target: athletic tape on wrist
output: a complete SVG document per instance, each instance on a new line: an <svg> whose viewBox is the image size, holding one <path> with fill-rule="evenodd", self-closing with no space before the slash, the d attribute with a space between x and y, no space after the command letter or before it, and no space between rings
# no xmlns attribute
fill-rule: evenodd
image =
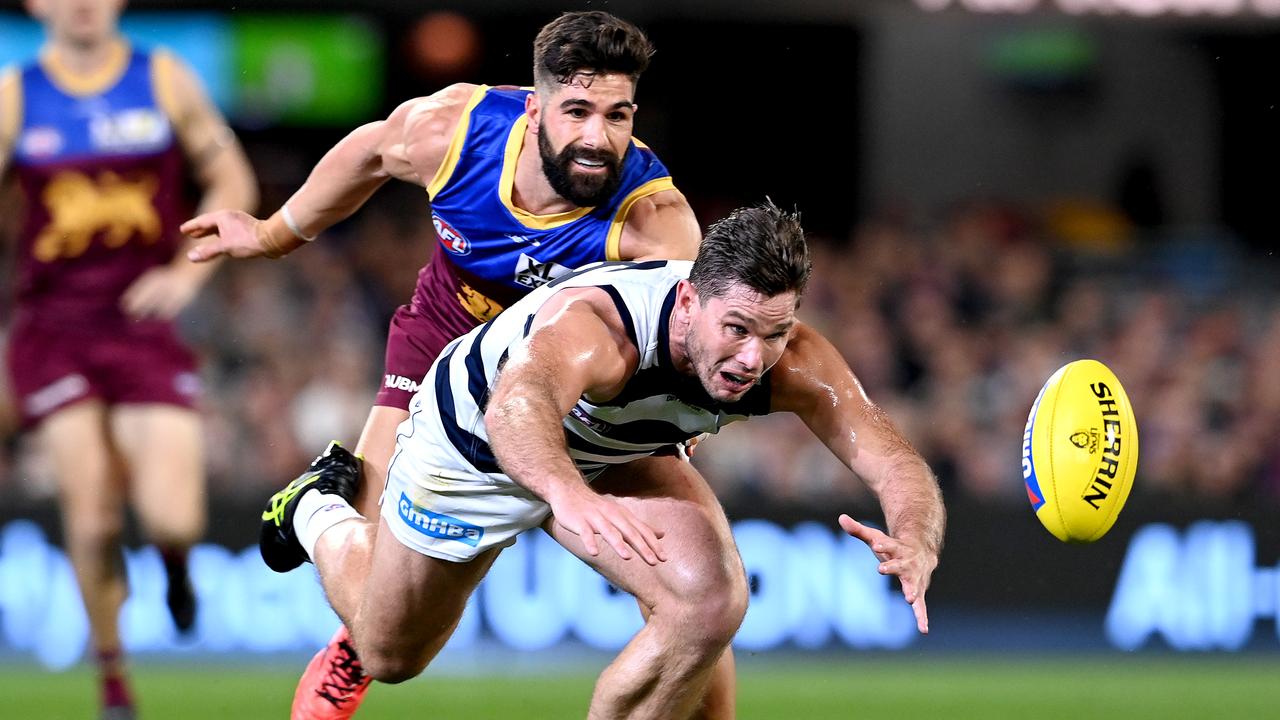
<svg viewBox="0 0 1280 720"><path fill-rule="evenodd" d="M281 209L281 213L285 224L297 238L306 242L311 242L316 239L316 236L306 236L302 231L300 227L294 218L286 202Z"/></svg>

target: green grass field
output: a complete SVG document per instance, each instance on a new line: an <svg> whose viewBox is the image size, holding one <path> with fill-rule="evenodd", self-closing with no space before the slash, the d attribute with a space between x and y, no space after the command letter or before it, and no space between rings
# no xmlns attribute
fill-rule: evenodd
<svg viewBox="0 0 1280 720"><path fill-rule="evenodd" d="M1280 718L1280 657L1227 658L1102 655L1051 659L909 658L834 660L828 662L743 659L740 670L739 717L743 720L799 720L847 718L1026 720L1163 720L1219 718ZM421 718L497 720L583 717L594 679L589 673L474 677L429 674L400 686L377 686L359 716L367 720ZM133 669L144 720L199 720L221 718L286 718L295 676L292 670L186 666L170 667L140 663ZM0 717L18 720L84 720L94 717L92 676L85 670L53 674L10 664L0 666Z"/></svg>

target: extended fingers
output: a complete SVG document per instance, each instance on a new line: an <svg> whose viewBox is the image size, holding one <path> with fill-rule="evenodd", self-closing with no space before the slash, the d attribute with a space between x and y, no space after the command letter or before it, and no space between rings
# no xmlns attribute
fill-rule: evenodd
<svg viewBox="0 0 1280 720"><path fill-rule="evenodd" d="M928 634L929 628L926 602L922 593L912 604L913 611L916 619L919 632L923 634Z"/></svg>
<svg viewBox="0 0 1280 720"><path fill-rule="evenodd" d="M209 235L217 230L217 220L213 213L206 213L186 221L179 228L182 233L194 238L200 238Z"/></svg>
<svg viewBox="0 0 1280 720"><path fill-rule="evenodd" d="M620 535L619 542L611 542L621 558L630 559L630 548L634 548L649 566L666 560L665 553L662 549L655 530L620 506L611 505L606 515L607 524Z"/></svg>
<svg viewBox="0 0 1280 720"><path fill-rule="evenodd" d="M187 254L188 259L193 262L202 262L214 258L223 252L217 243L203 243L190 249Z"/></svg>
<svg viewBox="0 0 1280 720"><path fill-rule="evenodd" d="M576 533L581 537L584 547L588 554L594 557L599 555L599 545L595 537L595 532L592 525L588 524L580 530L571 527L565 526L569 530Z"/></svg>
<svg viewBox="0 0 1280 720"><path fill-rule="evenodd" d="M861 540L872 547L873 551L881 552L876 546L891 538L883 532L875 528L860 523L845 513L838 517L839 525L850 535Z"/></svg>

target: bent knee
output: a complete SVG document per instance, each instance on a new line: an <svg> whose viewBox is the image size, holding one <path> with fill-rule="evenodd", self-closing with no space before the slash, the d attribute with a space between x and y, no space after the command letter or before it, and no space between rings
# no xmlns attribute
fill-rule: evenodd
<svg viewBox="0 0 1280 720"><path fill-rule="evenodd" d="M670 621L671 626L685 639L705 646L710 650L718 650L730 642L743 622L749 601L749 587L745 577L740 572L731 575L719 577L717 582L706 582L705 578L674 589L662 608L657 609L654 616Z"/></svg>
<svg viewBox="0 0 1280 720"><path fill-rule="evenodd" d="M382 683L395 684L404 682L418 676L425 668L428 662L391 653L377 652L366 652L362 650L360 654L361 663L365 673L374 679Z"/></svg>

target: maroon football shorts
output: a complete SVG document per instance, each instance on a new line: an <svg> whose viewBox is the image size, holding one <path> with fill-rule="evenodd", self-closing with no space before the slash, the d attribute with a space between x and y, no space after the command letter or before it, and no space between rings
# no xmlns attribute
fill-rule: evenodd
<svg viewBox="0 0 1280 720"><path fill-rule="evenodd" d="M457 310L443 322L439 315L414 303L399 307L391 320L385 354L384 377L374 405L400 408L407 411L413 395L436 359L449 342L468 331L478 323Z"/></svg>
<svg viewBox="0 0 1280 720"><path fill-rule="evenodd" d="M30 427L57 410L88 398L97 398L109 405L157 403L195 409L201 392L201 383L194 354L176 337L172 324L161 321L119 321L96 327L72 327L39 322L32 319L19 317L15 323L8 343L7 358L14 394L20 410L24 427Z"/></svg>

